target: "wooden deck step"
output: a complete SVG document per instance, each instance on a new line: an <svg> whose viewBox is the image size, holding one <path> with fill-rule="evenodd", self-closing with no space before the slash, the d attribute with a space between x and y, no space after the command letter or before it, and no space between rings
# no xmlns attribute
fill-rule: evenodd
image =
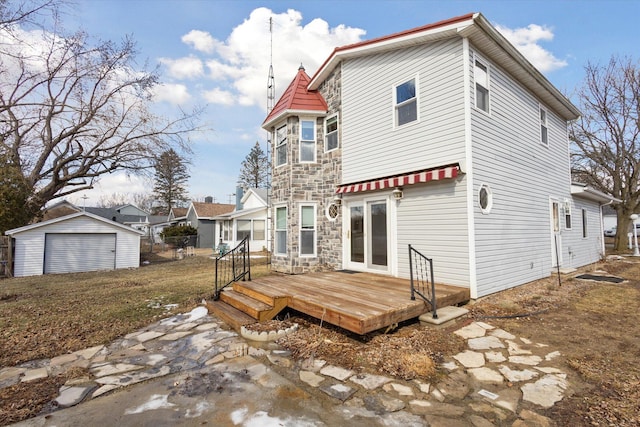
<svg viewBox="0 0 640 427"><path fill-rule="evenodd" d="M207 308L232 328L238 332L239 332L241 327L248 324L256 323L256 319L222 301L215 301L209 300L207 303Z"/></svg>
<svg viewBox="0 0 640 427"><path fill-rule="evenodd" d="M270 311L273 307L263 302L233 290L225 290L220 293L220 300L245 313L257 320L260 320L260 313L263 312Z"/></svg>

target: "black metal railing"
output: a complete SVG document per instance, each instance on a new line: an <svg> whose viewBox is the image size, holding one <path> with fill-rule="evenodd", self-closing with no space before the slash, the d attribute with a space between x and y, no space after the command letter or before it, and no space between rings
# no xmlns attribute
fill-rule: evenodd
<svg viewBox="0 0 640 427"><path fill-rule="evenodd" d="M232 283L240 280L245 281L251 281L250 261L249 240L247 236L234 248L225 253L221 253L215 260L215 285L214 300L218 300L221 292L224 288Z"/></svg>
<svg viewBox="0 0 640 427"><path fill-rule="evenodd" d="M411 300L415 300L417 294L430 305L433 319L438 319L437 313L435 289L433 266L433 260L423 255L409 244L408 246L409 250L410 283L411 285Z"/></svg>

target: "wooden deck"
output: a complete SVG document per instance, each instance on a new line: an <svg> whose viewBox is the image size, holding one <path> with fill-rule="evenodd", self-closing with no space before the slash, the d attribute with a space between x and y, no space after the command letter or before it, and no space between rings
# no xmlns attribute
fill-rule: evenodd
<svg viewBox="0 0 640 427"><path fill-rule="evenodd" d="M229 313L229 308L215 307L225 303L249 316L240 321L240 324L271 319L287 306L293 309L358 334L365 334L407 320L415 318L431 310L429 305L418 298L413 302L410 298L410 280L368 273L335 271L333 272L287 275L274 274L249 281L235 283L232 290L223 290L220 301L211 304L211 309L219 315L221 309ZM470 298L470 293L468 288L436 284L437 308L467 302ZM222 316L226 320L227 313Z"/></svg>

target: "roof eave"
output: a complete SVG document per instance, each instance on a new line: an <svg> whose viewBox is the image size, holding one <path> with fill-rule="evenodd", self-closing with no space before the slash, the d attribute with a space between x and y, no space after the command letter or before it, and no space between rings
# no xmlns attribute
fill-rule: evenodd
<svg viewBox="0 0 640 427"><path fill-rule="evenodd" d="M574 105L538 70L500 33L496 30L482 14L478 13L473 18L475 24L460 29L459 34L469 39L474 45L482 50L484 55L488 55L497 63L537 95L546 105L562 115L565 120L574 120L581 116L580 110ZM487 39L501 48L505 55L500 55L498 51L492 56L489 48L481 49L487 43Z"/></svg>
<svg viewBox="0 0 640 427"><path fill-rule="evenodd" d="M572 196L579 197L598 202L604 204L621 203L621 200L583 184L572 183L571 188L571 192Z"/></svg>
<svg viewBox="0 0 640 427"><path fill-rule="evenodd" d="M308 110L288 109L277 115L267 122L262 123L262 128L268 131L277 123L282 121L291 116L312 116L321 117L326 116L327 112L326 110Z"/></svg>
<svg viewBox="0 0 640 427"><path fill-rule="evenodd" d="M454 36L463 28L473 24L475 15L464 15L459 19L455 19L451 22L443 25L428 28L411 30L382 37L363 42L336 48L316 72L309 82L308 90L316 90L334 69L342 60L365 55L369 55L383 52L394 49L418 45Z"/></svg>

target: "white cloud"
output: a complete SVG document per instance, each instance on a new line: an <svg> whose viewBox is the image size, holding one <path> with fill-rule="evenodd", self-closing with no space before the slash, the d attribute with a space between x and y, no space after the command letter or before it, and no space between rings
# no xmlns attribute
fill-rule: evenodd
<svg viewBox="0 0 640 427"><path fill-rule="evenodd" d="M206 53L212 53L214 49L216 42L214 38L208 32L197 30L192 30L181 38L182 42L193 47L195 50Z"/></svg>
<svg viewBox="0 0 640 427"><path fill-rule="evenodd" d="M159 62L167 67L169 76L178 79L190 79L200 77L204 74L204 67L202 62L199 58L192 56L175 59L165 58L159 58Z"/></svg>
<svg viewBox="0 0 640 427"><path fill-rule="evenodd" d="M276 14L266 7L254 9L247 20L234 28L226 40L222 41L212 38L208 33L192 30L181 39L201 52L211 52L202 59L206 66L208 77L216 88L209 90L203 90L201 94L209 102L247 106L257 105L266 109L266 88L270 59L270 47L269 18L273 18L273 63L276 82L276 98L280 96L295 75L301 63L305 66L307 73L312 75L335 47L358 42L365 33L364 30L340 25L331 29L326 21L316 18L304 26L301 12L291 9L284 13ZM179 60L163 59L163 63L169 65L172 77L179 78L181 68L172 66ZM183 72L184 79L191 74Z"/></svg>
<svg viewBox="0 0 640 427"><path fill-rule="evenodd" d="M547 72L562 68L568 65L566 61L555 57L551 52L543 48L539 43L546 41L552 41L554 36L553 31L548 27L535 24L530 24L526 27L513 29L500 25L496 25L497 30L503 35L537 68L542 72Z"/></svg>
<svg viewBox="0 0 640 427"><path fill-rule="evenodd" d="M147 179L138 176L132 175L127 176L126 172L120 171L114 173L102 175L97 183L94 184L93 189L78 192L68 196L67 199L78 206L97 206L101 198L110 196L114 194L122 194L131 195L140 193L145 194L150 193L150 184ZM83 199L86 194L87 198Z"/></svg>
<svg viewBox="0 0 640 427"><path fill-rule="evenodd" d="M166 102L177 105L183 104L190 100L191 97L186 86L182 84L162 83L155 86L152 91L154 101L159 102L165 101Z"/></svg>
<svg viewBox="0 0 640 427"><path fill-rule="evenodd" d="M215 88L208 91L203 91L203 96L207 102L215 104L228 105L232 105L236 102L234 100L235 96L232 92L223 90L219 88Z"/></svg>

